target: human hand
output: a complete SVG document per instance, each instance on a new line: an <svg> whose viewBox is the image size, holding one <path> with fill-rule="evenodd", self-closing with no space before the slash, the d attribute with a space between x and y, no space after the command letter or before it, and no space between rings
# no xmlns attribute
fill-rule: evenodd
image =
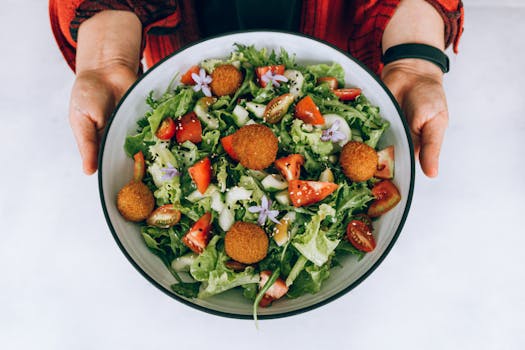
<svg viewBox="0 0 525 350"><path fill-rule="evenodd" d="M383 68L382 79L395 97L406 116L413 140L415 154L419 159L422 170L429 177L435 177L438 173L439 158L441 147L448 122L448 108L442 82L443 73L437 66L430 62L417 59L405 59L391 62Z"/></svg>
<svg viewBox="0 0 525 350"><path fill-rule="evenodd" d="M107 121L116 105L128 88L137 78L136 72L126 66L117 63L102 68L80 72L77 76L71 94L69 113L69 121L75 137L82 160L84 172L89 175L94 173L98 166L98 151L101 137Z"/></svg>
<svg viewBox="0 0 525 350"><path fill-rule="evenodd" d="M69 114L69 119L82 159L83 167L85 174L93 174L98 168L98 152L100 140L107 121L116 105L132 83L136 80L140 62L140 51L142 36L142 24L133 12L108 10L100 12L81 24L78 34L78 40L76 60L76 70L77 76L71 94Z"/></svg>

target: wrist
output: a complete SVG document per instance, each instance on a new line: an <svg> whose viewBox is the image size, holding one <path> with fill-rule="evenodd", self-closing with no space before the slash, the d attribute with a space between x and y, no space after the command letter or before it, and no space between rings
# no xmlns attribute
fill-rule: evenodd
<svg viewBox="0 0 525 350"><path fill-rule="evenodd" d="M390 47L402 44L409 43L417 43L429 45L437 48L441 50L445 49L444 31L445 27L443 19L436 9L425 0L402 0L396 10L393 16L388 23L383 34L382 41L382 49L384 54Z"/></svg>
<svg viewBox="0 0 525 350"><path fill-rule="evenodd" d="M140 61L140 53L142 37L142 26L140 21L134 13L127 11L121 11L107 10L98 13L94 16L84 22L79 28L76 60L77 74L98 70L106 70L112 67L125 67L135 72L138 72Z"/></svg>
<svg viewBox="0 0 525 350"><path fill-rule="evenodd" d="M431 79L437 82L442 83L444 73L442 71L437 65L429 61L423 59L413 58L407 58L394 61L385 65L383 69L382 74L384 76L394 71L399 72L399 71L414 75Z"/></svg>

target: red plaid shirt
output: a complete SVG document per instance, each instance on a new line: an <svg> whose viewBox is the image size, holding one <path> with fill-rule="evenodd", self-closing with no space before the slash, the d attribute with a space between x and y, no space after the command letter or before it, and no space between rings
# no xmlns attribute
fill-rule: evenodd
<svg viewBox="0 0 525 350"><path fill-rule="evenodd" d="M75 70L76 35L82 22L100 11L108 9L133 11L139 17L144 29L144 56L149 67L186 44L199 39L199 30L193 1L189 0L142 1L124 0L50 0L49 7L52 29L60 49L71 68ZM300 32L326 41L348 52L366 64L370 69L379 74L383 66L381 61L382 51L381 44L383 32L401 0L303 0L301 17ZM463 29L464 14L462 0L426 0L439 12L445 22L445 42L447 47L452 44L456 53Z"/></svg>

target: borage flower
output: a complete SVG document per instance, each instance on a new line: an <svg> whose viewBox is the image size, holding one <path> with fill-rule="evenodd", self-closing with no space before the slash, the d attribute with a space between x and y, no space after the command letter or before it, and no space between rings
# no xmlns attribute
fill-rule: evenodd
<svg viewBox="0 0 525 350"><path fill-rule="evenodd" d="M196 73L192 73L192 78L196 84L194 85L193 90L197 92L201 90L204 94L205 96L210 97L212 96L208 83L209 85L212 81L212 80L211 76L207 75L204 69L202 68L201 68L198 75Z"/></svg>
<svg viewBox="0 0 525 350"><path fill-rule="evenodd" d="M330 127L322 132L321 140L326 142L327 141L331 141L335 143L337 142L346 140L346 135L340 131L339 130L340 124L340 120L336 120Z"/></svg>
<svg viewBox="0 0 525 350"><path fill-rule="evenodd" d="M277 74L273 74L272 70L268 70L265 74L261 76L261 80L265 83L267 84L271 82L273 86L277 87L281 86L279 82L288 82L288 79L283 75Z"/></svg>
<svg viewBox="0 0 525 350"><path fill-rule="evenodd" d="M248 211L252 213L259 213L258 224L263 227L267 219L269 219L277 224L281 223L275 218L279 215L279 210L270 210L271 206L271 201L264 195L261 200L261 206L253 206L248 208Z"/></svg>
<svg viewBox="0 0 525 350"><path fill-rule="evenodd" d="M161 180L165 181L173 179L173 177L178 176L180 176L180 172L170 163L169 164L168 162L167 167L159 169L165 174L161 177Z"/></svg>

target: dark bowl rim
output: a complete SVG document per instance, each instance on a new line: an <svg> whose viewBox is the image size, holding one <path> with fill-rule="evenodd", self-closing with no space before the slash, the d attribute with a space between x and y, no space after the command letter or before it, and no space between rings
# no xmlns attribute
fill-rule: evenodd
<svg viewBox="0 0 525 350"><path fill-rule="evenodd" d="M362 68L383 88L393 103L403 124L409 147L411 163L411 176L407 202L400 222L392 239L386 249L374 264L359 278L341 291L325 299L308 306L291 311L267 315L258 315L258 319L269 319L282 318L300 314L318 308L335 300L352 290L367 278L384 260L398 239L409 212L413 195L415 178L415 170L414 149L408 125L403 113L394 97L378 76L362 63L347 52L325 41L300 33L277 30L245 30L228 32L198 40L182 47L157 63L149 69L133 83L120 100L109 119L102 138L98 159L99 168L98 175L99 194L105 218L113 237L123 254L141 275L165 294L188 306L213 315L237 319L252 319L252 315L235 314L211 309L195 304L179 296L156 281L143 270L127 251L118 237L110 219L106 205L102 183L103 176L102 163L107 136L113 121L121 106L129 94L146 76L172 57L187 49L206 41L232 35L248 33L265 33L293 35L319 42L343 54Z"/></svg>

